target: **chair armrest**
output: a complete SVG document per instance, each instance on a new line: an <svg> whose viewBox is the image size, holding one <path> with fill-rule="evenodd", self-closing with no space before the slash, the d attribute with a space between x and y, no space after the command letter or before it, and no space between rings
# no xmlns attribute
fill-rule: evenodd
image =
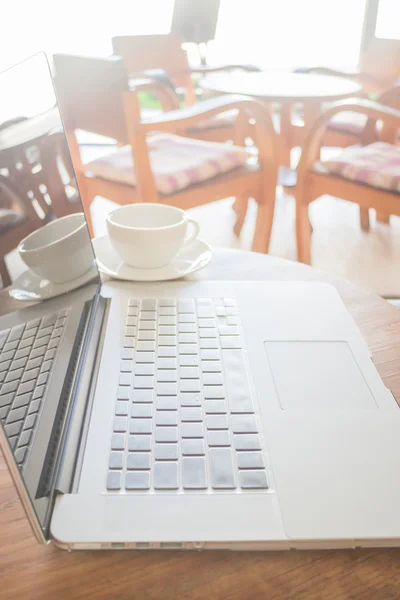
<svg viewBox="0 0 400 600"><path fill-rule="evenodd" d="M214 66L204 65L190 65L189 69L190 73L195 74L205 74L230 70L238 69L243 70L249 72L260 72L261 70L260 68L254 65L238 64L228 64L224 65L218 65Z"/></svg>
<svg viewBox="0 0 400 600"><path fill-rule="evenodd" d="M150 92L160 101L163 111L171 111L179 109L179 99L168 77L168 82L163 78L159 77L155 77L147 72L140 73L134 74L134 76L129 78L129 89L135 92Z"/></svg>
<svg viewBox="0 0 400 600"><path fill-rule="evenodd" d="M362 138L362 144L368 144L375 140L373 133L375 130L375 125L377 121L383 121L392 131L400 127L400 111L390 107L372 101L359 99L355 99L335 103L325 110L316 120L306 136L303 146L298 168L298 179L300 180L312 166L315 161L318 157L324 134L329 122L333 116L341 112L356 112L366 115L368 119Z"/></svg>
<svg viewBox="0 0 400 600"><path fill-rule="evenodd" d="M248 112L255 119L265 119L269 129L273 128L272 121L267 108L260 102L244 96L226 95L209 99L196 104L143 120L134 125L136 131L148 132L156 130L160 131L177 132L193 127L200 122L231 110L236 109ZM129 105L130 100L129 93L126 99Z"/></svg>

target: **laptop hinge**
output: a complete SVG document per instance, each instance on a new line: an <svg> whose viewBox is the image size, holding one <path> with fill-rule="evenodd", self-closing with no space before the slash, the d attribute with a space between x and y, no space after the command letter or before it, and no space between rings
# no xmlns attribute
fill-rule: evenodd
<svg viewBox="0 0 400 600"><path fill-rule="evenodd" d="M59 493L72 493L76 490L82 463L94 397L95 388L101 357L105 331L106 315L109 304L108 300L99 295L97 299L97 306L93 307L94 313L94 318L89 320L89 330L85 336L86 342L82 348L77 362L78 366L75 376L75 384L72 389L73 399L68 418L66 439L63 449L54 490Z"/></svg>

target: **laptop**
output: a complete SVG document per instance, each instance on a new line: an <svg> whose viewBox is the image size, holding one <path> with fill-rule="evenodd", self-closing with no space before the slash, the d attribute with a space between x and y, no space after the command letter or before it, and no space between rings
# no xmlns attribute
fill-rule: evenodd
<svg viewBox="0 0 400 600"><path fill-rule="evenodd" d="M1 297L0 338L0 445L37 539L67 549L259 549L326 548L399 545L400 410L394 398L378 376L367 345L334 288L316 283L187 280L175 282L149 283L109 280L102 282L98 273L83 285L56 286L44 300L39 289L35 302L26 303L26 279L16 251L5 258L12 278L10 293L21 298L17 311L6 313L5 291ZM52 90L43 105L42 89L50 90L51 75L44 54L24 63L25 75L20 65L0 78L0 109L18 107L17 115L42 123L46 110L57 111L57 133L64 131ZM26 74L36 71L45 88L31 86L26 94ZM76 201L76 213L83 213L80 201ZM65 138L63 156L68 156Z"/></svg>

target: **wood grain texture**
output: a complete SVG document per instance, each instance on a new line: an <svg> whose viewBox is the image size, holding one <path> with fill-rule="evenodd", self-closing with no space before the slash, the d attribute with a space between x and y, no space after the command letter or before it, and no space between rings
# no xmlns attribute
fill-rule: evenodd
<svg viewBox="0 0 400 600"><path fill-rule="evenodd" d="M0 598L59 599L69 598L122 599L179 599L244 600L251 599L284 600L398 600L400 596L400 549L379 549L334 551L241 552L127 551L87 552L66 553L52 546L39 546L33 537L2 457L0 463ZM222 250L217 252L209 267L192 278L197 279L293 280L324 281L335 285L362 332L372 351L375 364L388 387L400 400L400 312L385 301L346 282L305 266L259 254ZM0 306L5 298L0 293Z"/></svg>

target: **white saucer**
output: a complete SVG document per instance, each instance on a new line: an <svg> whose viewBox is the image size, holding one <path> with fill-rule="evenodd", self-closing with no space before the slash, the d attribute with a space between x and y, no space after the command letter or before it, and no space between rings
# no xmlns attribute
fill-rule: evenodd
<svg viewBox="0 0 400 600"><path fill-rule="evenodd" d="M15 281L9 291L10 296L21 301L44 300L58 296L71 291L91 281L91 280L100 279L95 264L91 269L78 278L64 283L54 283L40 277L30 270L24 271Z"/></svg>
<svg viewBox="0 0 400 600"><path fill-rule="evenodd" d="M108 236L106 235L92 240L99 270L108 275L117 279L133 281L161 281L179 279L206 266L211 261L212 255L212 249L208 244L199 238L189 245L181 249L178 255L166 266L154 269L140 269L129 266L124 263L113 248Z"/></svg>

